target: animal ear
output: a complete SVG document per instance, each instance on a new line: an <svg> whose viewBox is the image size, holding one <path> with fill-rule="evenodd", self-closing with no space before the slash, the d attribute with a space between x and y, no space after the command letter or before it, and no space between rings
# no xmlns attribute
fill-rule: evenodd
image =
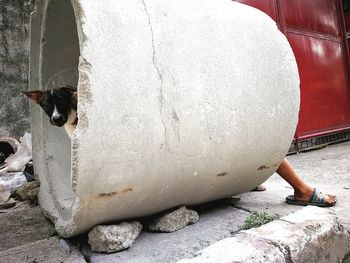
<svg viewBox="0 0 350 263"><path fill-rule="evenodd" d="M73 87L69 85L67 85L63 87L60 87L61 90L67 91L71 93L72 93L76 92L76 88Z"/></svg>
<svg viewBox="0 0 350 263"><path fill-rule="evenodd" d="M43 92L39 90L34 90L36 91L21 92L24 94L28 97L35 103L39 104L41 100L43 93Z"/></svg>

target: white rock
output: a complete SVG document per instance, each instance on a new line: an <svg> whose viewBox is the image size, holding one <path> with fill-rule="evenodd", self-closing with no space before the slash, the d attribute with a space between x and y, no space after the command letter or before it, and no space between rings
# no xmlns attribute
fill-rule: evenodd
<svg viewBox="0 0 350 263"><path fill-rule="evenodd" d="M11 191L8 190L3 187L5 186L0 185L0 203L6 202L9 198L11 195Z"/></svg>
<svg viewBox="0 0 350 263"><path fill-rule="evenodd" d="M0 186L3 187L1 188L9 191L12 193L17 189L27 182L25 175L21 172L16 172L12 173L5 173L0 175Z"/></svg>
<svg viewBox="0 0 350 263"><path fill-rule="evenodd" d="M168 232L173 232L183 228L187 225L196 223L198 221L199 217L197 212L193 210L189 209L188 209L184 206L181 207L173 211L166 213L161 216L157 218L149 225L149 229L153 231Z"/></svg>
<svg viewBox="0 0 350 263"><path fill-rule="evenodd" d="M30 134L26 132L23 137L20 138L21 143L14 154L9 156L4 162L4 164L0 166L0 173L11 172L16 172L23 171L24 169L26 164L31 160L32 160L32 151L31 134Z"/></svg>
<svg viewBox="0 0 350 263"><path fill-rule="evenodd" d="M101 252L115 252L119 251L124 250L130 247L141 232L142 227L141 223L135 221L133 222L123 222L117 225L102 225L96 226L90 231L88 235L89 239L88 241L91 246L92 251Z"/></svg>

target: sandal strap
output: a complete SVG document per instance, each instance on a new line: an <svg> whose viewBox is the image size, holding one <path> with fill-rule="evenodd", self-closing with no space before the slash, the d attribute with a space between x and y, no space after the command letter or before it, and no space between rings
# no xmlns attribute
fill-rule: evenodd
<svg viewBox="0 0 350 263"><path fill-rule="evenodd" d="M325 196L320 190L314 189L314 191L311 198L310 199L311 202L318 203L325 203Z"/></svg>

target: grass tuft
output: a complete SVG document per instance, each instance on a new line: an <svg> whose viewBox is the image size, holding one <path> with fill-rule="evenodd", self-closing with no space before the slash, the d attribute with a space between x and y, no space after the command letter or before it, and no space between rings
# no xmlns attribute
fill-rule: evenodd
<svg viewBox="0 0 350 263"><path fill-rule="evenodd" d="M257 213L259 212L254 212L253 214L249 215L246 219L244 223L240 228L246 230L251 228L255 228L267 223L268 223L276 219L280 218L280 215L276 214L271 215L265 212Z"/></svg>

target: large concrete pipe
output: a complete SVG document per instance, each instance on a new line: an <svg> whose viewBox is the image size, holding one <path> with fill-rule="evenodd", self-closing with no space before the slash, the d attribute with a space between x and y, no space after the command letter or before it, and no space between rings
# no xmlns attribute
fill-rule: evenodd
<svg viewBox="0 0 350 263"><path fill-rule="evenodd" d="M40 108L32 106L32 124L35 170L41 180L40 204L55 224L57 231L64 236L76 235L99 223L144 216L180 205L193 205L249 191L272 175L287 152L296 127L299 105L299 80L295 58L286 38L267 15L255 9L227 0L100 0L50 0L38 0L32 18L31 41L31 89L49 89L65 83L77 85L79 122L71 141L63 128L52 127Z"/></svg>

